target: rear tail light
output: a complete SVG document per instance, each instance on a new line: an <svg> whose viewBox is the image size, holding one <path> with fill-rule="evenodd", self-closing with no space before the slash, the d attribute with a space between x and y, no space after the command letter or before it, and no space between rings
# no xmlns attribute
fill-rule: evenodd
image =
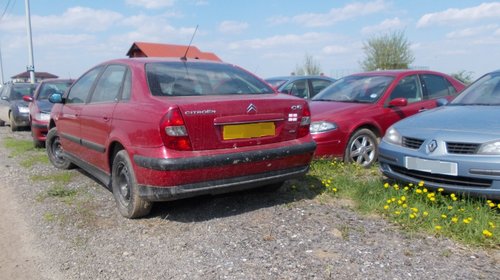
<svg viewBox="0 0 500 280"><path fill-rule="evenodd" d="M304 105L301 119L298 131L298 138L300 138L308 135L310 131L309 131L311 120L311 115L310 110L307 104L305 105Z"/></svg>
<svg viewBox="0 0 500 280"><path fill-rule="evenodd" d="M188 151L192 150L192 148L184 121L180 111L177 107L169 110L162 120L160 124L160 128L162 137L164 143L167 148L175 150Z"/></svg>

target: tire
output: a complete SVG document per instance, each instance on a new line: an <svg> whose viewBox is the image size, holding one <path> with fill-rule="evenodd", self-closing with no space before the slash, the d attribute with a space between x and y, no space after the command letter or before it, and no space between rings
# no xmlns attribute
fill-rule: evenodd
<svg viewBox="0 0 500 280"><path fill-rule="evenodd" d="M60 139L57 132L57 128L55 127L50 129L47 135L46 144L47 151L48 157L50 161L56 168L63 169L70 169L74 167L73 163L72 163L63 156L63 148L60 142Z"/></svg>
<svg viewBox="0 0 500 280"><path fill-rule="evenodd" d="M344 154L344 161L347 163L351 162L356 163L366 168L370 167L377 159L378 155L378 141L376 136L371 130L367 129L360 129L355 132L350 138Z"/></svg>
<svg viewBox="0 0 500 280"><path fill-rule="evenodd" d="M0 120L0 127L1 127L5 126L5 122L2 120Z"/></svg>
<svg viewBox="0 0 500 280"><path fill-rule="evenodd" d="M150 213L153 203L145 200L138 196L138 188L134 171L128 154L125 150L121 150L116 155L112 164L112 191L120 214L125 217L131 219L142 217L147 215Z"/></svg>
<svg viewBox="0 0 500 280"><path fill-rule="evenodd" d="M10 122L11 131L14 132L19 130L18 126L15 123L15 122L12 112L9 112L9 116Z"/></svg>

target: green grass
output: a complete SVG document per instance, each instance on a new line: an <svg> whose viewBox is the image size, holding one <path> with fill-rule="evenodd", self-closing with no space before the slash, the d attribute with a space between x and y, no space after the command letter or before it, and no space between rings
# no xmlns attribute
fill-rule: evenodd
<svg viewBox="0 0 500 280"><path fill-rule="evenodd" d="M432 191L425 187L425 181L418 185L406 184L397 184L385 182L377 167L365 169L355 165L332 161L321 160L313 162L309 175L316 177L322 183L324 194L334 197L353 200L356 209L364 214L377 214L392 222L411 235L424 233L439 236L447 237L464 244L476 246L500 248L500 204L482 199L466 197L461 197L455 194L446 194L440 190Z"/></svg>
<svg viewBox="0 0 500 280"><path fill-rule="evenodd" d="M24 140L16 139L9 137L8 137L4 139L4 146L11 151L10 157L16 157L30 151L41 150L34 148L33 143L33 142L29 140Z"/></svg>

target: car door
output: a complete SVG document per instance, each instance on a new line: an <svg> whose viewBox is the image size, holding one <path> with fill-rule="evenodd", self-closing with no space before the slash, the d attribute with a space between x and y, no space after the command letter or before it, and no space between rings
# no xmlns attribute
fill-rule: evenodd
<svg viewBox="0 0 500 280"><path fill-rule="evenodd" d="M109 173L109 169L106 158L106 149L108 142L112 121L113 113L121 90L127 67L123 65L108 65L98 80L87 105L82 109L80 117L81 123L81 132L83 152L82 159L105 172Z"/></svg>
<svg viewBox="0 0 500 280"><path fill-rule="evenodd" d="M82 153L80 123L80 118L81 112L84 107L90 93L98 76L101 71L102 67L98 67L90 70L75 82L68 92L64 100L64 104L58 117L57 123L56 123L65 151L79 158Z"/></svg>
<svg viewBox="0 0 500 280"><path fill-rule="evenodd" d="M427 100L424 100L422 87L418 75L407 75L402 77L398 80L394 81L395 86L389 87L387 92L383 95L387 96L385 102L384 110L383 114L378 114L378 119L377 121L381 126L382 131L384 131L392 124L402 119L415 114L422 110L424 110L428 107ZM388 103L396 99L400 99L403 98L408 102L405 106L392 106Z"/></svg>

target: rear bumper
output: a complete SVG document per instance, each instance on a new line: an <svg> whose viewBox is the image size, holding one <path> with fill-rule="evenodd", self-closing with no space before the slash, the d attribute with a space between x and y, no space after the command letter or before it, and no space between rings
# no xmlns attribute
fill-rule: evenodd
<svg viewBox="0 0 500 280"><path fill-rule="evenodd" d="M149 201L165 201L174 200L208 194L212 195L255 188L275 183L279 183L289 179L300 177L306 174L309 168L309 165L283 170L274 171L246 176L236 177L205 182L195 183L169 187L157 187L153 186L139 185L139 196Z"/></svg>
<svg viewBox="0 0 500 280"><path fill-rule="evenodd" d="M152 158L136 155L134 157L134 161L138 166L149 169L164 171L187 170L191 170L214 167L222 167L228 165L232 165L281 159L288 157L300 155L311 154L316 150L316 142L309 142L300 145L290 146L267 150L259 150L237 153L224 154L209 156L182 158L175 158L171 159L167 158Z"/></svg>

